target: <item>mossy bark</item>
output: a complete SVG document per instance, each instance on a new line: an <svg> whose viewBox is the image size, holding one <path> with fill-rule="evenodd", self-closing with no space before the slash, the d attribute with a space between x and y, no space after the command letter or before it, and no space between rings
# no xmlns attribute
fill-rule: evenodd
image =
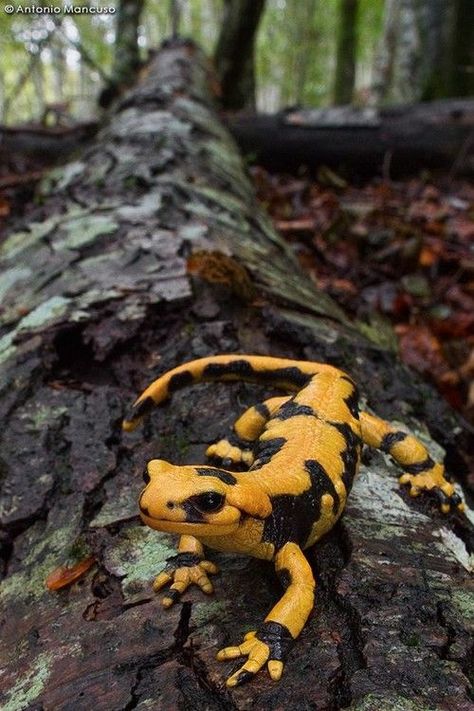
<svg viewBox="0 0 474 711"><path fill-rule="evenodd" d="M276 685L263 673L247 686L230 691L223 685L230 668L215 661L215 649L237 639L261 620L281 591L270 565L235 557L215 556L222 568L213 599L191 591L180 604L165 613L149 584L175 546L171 537L148 530L139 524L136 502L145 461L159 457L179 463L202 461L207 442L222 436L243 407L262 399L263 389L248 385L209 385L178 393L166 411L155 414L142 430L123 436L119 421L136 393L158 373L184 360L218 352L253 352L327 361L346 368L359 383L366 402L383 416L409 424L436 449L426 427L442 442L454 464L461 443L459 425L443 403L400 364L394 353L361 336L333 303L314 289L257 204L237 150L213 110L207 63L193 46L171 45L158 54L143 82L121 102L93 145L73 162L49 174L40 187L36 200L2 245L1 432L2 531L0 540L4 566L2 587L1 686L3 709L123 709L249 709L253 708L472 709L470 686L474 600L466 547L470 530L460 516L443 517L430 502L411 501L397 488L395 468L379 454L366 460L342 523L307 554L319 580L315 612L292 651L282 681ZM226 277L216 284L188 274L186 257L197 251L225 255ZM50 571L67 562L71 565L92 553L97 562L80 581L55 593L43 585Z"/></svg>

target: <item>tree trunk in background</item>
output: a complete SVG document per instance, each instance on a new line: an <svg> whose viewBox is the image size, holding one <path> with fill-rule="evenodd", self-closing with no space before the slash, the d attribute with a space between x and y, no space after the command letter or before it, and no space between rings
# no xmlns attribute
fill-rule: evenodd
<svg viewBox="0 0 474 711"><path fill-rule="evenodd" d="M138 42L138 30L140 18L145 0L120 0L118 8L114 49L114 60L111 72L111 82L101 91L100 105L107 107L119 91L133 84L140 62Z"/></svg>
<svg viewBox="0 0 474 711"><path fill-rule="evenodd" d="M36 120L40 121L44 112L46 103L45 92L44 71L42 59L40 55L37 61L33 64L31 74L32 83L34 90L34 98L36 105Z"/></svg>
<svg viewBox="0 0 474 711"><path fill-rule="evenodd" d="M0 122L2 122L3 124L4 114L5 89L4 74L1 68L0 69Z"/></svg>
<svg viewBox="0 0 474 711"><path fill-rule="evenodd" d="M453 32L455 17L455 0L386 0L384 29L376 63L374 92L379 102L388 103L409 103L449 96L449 70L453 48Z"/></svg>
<svg viewBox="0 0 474 711"><path fill-rule="evenodd" d="M353 95L355 80L357 33L357 24L358 0L340 0L339 21L337 31L337 49L336 70L334 94L334 104L347 104L351 103Z"/></svg>
<svg viewBox="0 0 474 711"><path fill-rule="evenodd" d="M313 72L311 47L317 44L319 33L315 26L315 17L318 0L301 0L293 7L292 21L287 31L291 41L294 45L295 54L291 69L290 96L290 104L301 105L305 103L305 89L308 76Z"/></svg>
<svg viewBox="0 0 474 711"><path fill-rule="evenodd" d="M51 44L52 65L51 69L52 69L54 93L54 101L60 103L64 101L64 93L66 78L66 60L64 47L54 38ZM82 94L83 90L82 83L80 80L79 87L79 93ZM80 66L81 71L84 65L81 61ZM81 95L78 102L79 106L82 98ZM82 112L78 115L82 116Z"/></svg>
<svg viewBox="0 0 474 711"><path fill-rule="evenodd" d="M454 26L454 39L452 45L452 59L450 77L450 81L448 85L451 96L462 97L474 96L474 2L471 0L456 0L456 18Z"/></svg>
<svg viewBox="0 0 474 711"><path fill-rule="evenodd" d="M214 60L222 91L221 103L225 109L236 110L247 108L255 108L255 74L254 59L255 39L259 23L265 4L265 0L225 0L224 15L215 51Z"/></svg>
<svg viewBox="0 0 474 711"><path fill-rule="evenodd" d="M270 565L259 561L209 553L222 566L213 598L192 589L179 604L165 612L150 583L175 549L175 538L140 526L136 504L145 462L156 457L182 463L203 462L207 442L222 437L242 409L262 399L264 389L251 385L205 385L179 393L140 430L127 436L120 431L120 419L137 393L160 372L188 359L220 352L254 352L329 362L347 369L358 382L369 406L383 416L405 422L423 437L437 457L442 453L420 421L426 421L454 462L461 445L459 423L435 393L401 365L395 354L364 338L301 271L291 249L279 237L257 203L236 147L214 113L207 63L194 47L170 46L157 55L141 85L126 96L92 145L71 163L45 177L26 217L1 245L0 440L2 487L0 549L4 563L0 602L2 608L0 652L2 709L56 711L204 710L309 709L472 711L469 683L474 619L473 582L465 549L470 529L460 515L443 516L425 499L412 501L397 485L398 470L379 453L366 458L342 522L307 554L318 578L316 609L291 653L281 683L271 682L264 672L243 688L226 689L223 681L234 665L216 661L216 648L238 640L263 619L282 591ZM63 563L73 564L92 553L98 563L78 583L53 593L44 589L46 575ZM201 276L192 278L186 261L192 253L201 263Z"/></svg>

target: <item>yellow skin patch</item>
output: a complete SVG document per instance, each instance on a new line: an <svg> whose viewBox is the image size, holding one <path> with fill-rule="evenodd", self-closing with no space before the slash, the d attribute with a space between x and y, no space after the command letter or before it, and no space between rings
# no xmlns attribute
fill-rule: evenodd
<svg viewBox="0 0 474 711"><path fill-rule="evenodd" d="M399 482L410 485L410 494L415 497L423 490L436 492L445 513L453 506L461 510L463 505L452 484L445 479L443 465L433 461L426 449L415 437L399 431L373 415L358 411L356 389L350 378L341 371L329 365L261 356L225 355L200 359L173 369L156 380L140 395L122 429L132 431L148 411L171 396L175 390L201 381L260 381L297 394L272 398L247 410L234 424L234 440L221 440L208 448L207 454L219 460L250 467L247 472L231 472L220 466L176 466L161 460L148 462L145 488L140 497L140 514L145 523L156 530L181 534L177 554L155 579L153 588L158 591L169 585L162 602L168 608L194 583L208 594L214 590L209 575L217 573L217 566L205 559L204 546L273 561L286 591L257 629L247 634L241 644L223 649L217 654L220 661L245 656L247 661L226 681L230 687L244 682L266 665L271 678L277 680L281 677L285 658L293 641L298 637L313 607L315 584L311 569L302 551L330 530L341 515L359 465L362 442L388 453L405 470Z"/></svg>

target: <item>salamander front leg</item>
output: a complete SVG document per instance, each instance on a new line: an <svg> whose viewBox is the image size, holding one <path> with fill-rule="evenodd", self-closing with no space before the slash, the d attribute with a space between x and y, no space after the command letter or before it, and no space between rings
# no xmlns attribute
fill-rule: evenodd
<svg viewBox="0 0 474 711"><path fill-rule="evenodd" d="M242 643L238 646L224 648L218 652L217 659L222 661L243 656L248 657L247 661L233 674L227 679L227 685L231 687L239 685L249 680L266 664L271 678L279 681L283 671L284 662L294 641L299 635L313 607L315 583L310 566L299 546L294 543L288 543L275 555L275 568L285 589L284 595L274 607L257 630L246 634Z"/></svg>
<svg viewBox="0 0 474 711"><path fill-rule="evenodd" d="M212 594L213 586L207 574L214 574L218 572L217 566L213 563L204 559L204 547L194 536L182 535L179 542L177 555L167 560L167 564L156 578L153 584L153 590L158 591L172 581L171 585L162 598L162 604L166 609L179 600L181 596L191 584L197 584L205 594Z"/></svg>

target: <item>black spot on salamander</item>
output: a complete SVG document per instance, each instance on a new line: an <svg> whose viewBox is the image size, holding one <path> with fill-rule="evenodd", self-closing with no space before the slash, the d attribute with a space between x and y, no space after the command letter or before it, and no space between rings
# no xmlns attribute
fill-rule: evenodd
<svg viewBox="0 0 474 711"><path fill-rule="evenodd" d="M379 446L380 450L386 453L390 453L391 448L397 443L404 441L408 436L405 432L399 431L394 432L389 432L383 437Z"/></svg>
<svg viewBox="0 0 474 711"><path fill-rule="evenodd" d="M288 628L280 623L273 621L268 621L261 624L257 630L256 637L263 642L268 645L270 652L269 658L272 660L284 661L287 657L294 640Z"/></svg>
<svg viewBox="0 0 474 711"><path fill-rule="evenodd" d="M346 444L345 450L341 453L341 457L344 464L344 470L341 478L348 494L350 492L354 478L357 472L361 454L362 440L351 428L347 423L330 422L330 424L338 430L344 437Z"/></svg>
<svg viewBox="0 0 474 711"><path fill-rule="evenodd" d="M288 382L294 384L300 388L307 384L309 381L315 374L306 374L294 365L289 367L281 368L276 368L272 370L264 371L259 371L255 374L259 380L272 383L284 383Z"/></svg>
<svg viewBox="0 0 474 711"><path fill-rule="evenodd" d="M254 408L257 413L265 420L269 419L270 413L268 408L264 403L260 403L256 405L255 404Z"/></svg>
<svg viewBox="0 0 474 711"><path fill-rule="evenodd" d="M128 416L126 416L125 420L131 422L135 421L141 418L150 413L153 409L155 405L153 400L151 397L147 397L132 407L130 412Z"/></svg>
<svg viewBox="0 0 474 711"><path fill-rule="evenodd" d="M344 398L344 402L345 402L350 412L353 417L358 418L359 416L359 395L358 388L349 376L343 375L345 376L341 376L341 379L347 381L352 385L353 389L352 393L348 397Z"/></svg>
<svg viewBox="0 0 474 711"><path fill-rule="evenodd" d="M277 413L275 414L274 419L281 420L286 420L296 416L315 416L315 413L311 407L306 405L302 405L292 400L281 406Z"/></svg>
<svg viewBox="0 0 474 711"><path fill-rule="evenodd" d="M311 482L311 491L315 499L318 503L318 508L320 512L320 505L321 497L325 494L330 494L333 499L333 513L336 514L338 512L340 504L340 499L332 480L322 465L316 460L306 460L304 465L306 470L310 476ZM315 521L319 518L319 514L314 520Z"/></svg>
<svg viewBox="0 0 474 711"><path fill-rule="evenodd" d="M184 372L177 373L172 376L171 377L168 384L168 392L170 393L174 392L179 389L187 386L193 384L194 380L193 374L189 371L182 371Z"/></svg>
<svg viewBox="0 0 474 711"><path fill-rule="evenodd" d="M182 505L183 510L185 511L186 517L186 522L191 523L200 523L205 522L205 518L202 512L195 507L191 501L187 500Z"/></svg>
<svg viewBox="0 0 474 711"><path fill-rule="evenodd" d="M250 471L257 469L270 462L273 457L278 453L287 441L284 437L279 437L267 440L259 440L255 455L256 458L254 463L250 469Z"/></svg>
<svg viewBox="0 0 474 711"><path fill-rule="evenodd" d="M321 512L321 497L327 493L333 497L333 511L337 514L340 504L340 499L332 481L321 465L316 460L307 460L304 465L309 477L307 490L297 495L284 494L271 497L272 513L265 520L262 539L273 544L276 550L280 549L288 542L292 541L304 546L311 533L313 524L319 520Z"/></svg>
<svg viewBox="0 0 474 711"><path fill-rule="evenodd" d="M277 573L278 577L283 588L285 590L289 587L292 581L291 573L290 573L288 569L284 568L283 568L277 571Z"/></svg>
<svg viewBox="0 0 474 711"><path fill-rule="evenodd" d="M255 675L255 673L247 670L242 670L239 674L236 680L236 686L239 686L251 680Z"/></svg>
<svg viewBox="0 0 474 711"><path fill-rule="evenodd" d="M167 589L164 594L164 598L171 599L173 603L180 601L181 593L179 590L175 589Z"/></svg>
<svg viewBox="0 0 474 711"><path fill-rule="evenodd" d="M227 376L235 376L235 379L255 376L254 370L250 363L246 360L242 359L225 363L210 363L203 368L203 377L217 380L222 377Z"/></svg>
<svg viewBox="0 0 474 711"><path fill-rule="evenodd" d="M198 555L193 553L186 552L182 552L177 554L166 559L167 564L165 568L165 572L170 572L175 570L181 567L192 567L196 566L201 562L202 558Z"/></svg>
<svg viewBox="0 0 474 711"><path fill-rule="evenodd" d="M196 473L200 476L207 476L214 477L225 483L229 485L234 485L237 483L237 479L230 473L226 471L215 468L209 467L196 467L195 469Z"/></svg>
<svg viewBox="0 0 474 711"><path fill-rule="evenodd" d="M240 448L249 448L252 444L252 442L239 437L233 430L224 440L230 444L228 445L234 446Z"/></svg>
<svg viewBox="0 0 474 711"><path fill-rule="evenodd" d="M434 467L435 463L429 456L421 462L410 464L404 464L403 467L404 472L411 474L417 474L429 470Z"/></svg>
<svg viewBox="0 0 474 711"><path fill-rule="evenodd" d="M265 519L262 535L263 541L272 543L277 551L290 541L301 543L308 538L311 531L316 508L314 500L305 492L298 495L282 494L271 497L272 513Z"/></svg>

